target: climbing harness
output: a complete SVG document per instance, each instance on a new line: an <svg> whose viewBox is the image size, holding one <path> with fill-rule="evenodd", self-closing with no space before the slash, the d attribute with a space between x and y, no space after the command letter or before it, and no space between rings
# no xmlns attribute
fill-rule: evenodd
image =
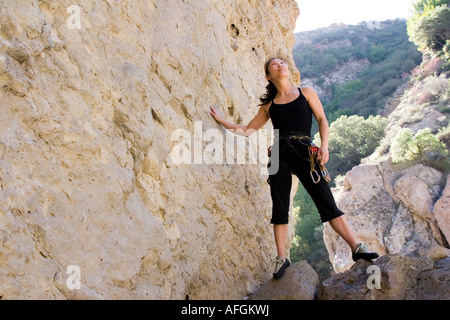
<svg viewBox="0 0 450 320"><path fill-rule="evenodd" d="M310 136L307 135L300 132L287 132L278 138L281 140L286 140L286 143L282 151L286 150L286 148L289 148L289 152L294 152L300 158L306 161L310 161L310 174L313 181L316 184L320 182L322 176L326 182L330 182L331 178L328 171L324 165L320 164L320 160L318 158L319 148L311 140ZM298 153L296 149L291 145L291 140L298 141L302 144L308 147L309 159L305 157ZM269 147L268 152L269 158L271 155L271 147ZM320 172L320 174L316 169L316 165ZM269 184L270 182L269 178L268 180Z"/></svg>

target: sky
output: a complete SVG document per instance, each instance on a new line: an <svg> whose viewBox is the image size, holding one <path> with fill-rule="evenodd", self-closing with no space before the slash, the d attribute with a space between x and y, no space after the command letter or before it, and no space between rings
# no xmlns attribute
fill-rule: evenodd
<svg viewBox="0 0 450 320"><path fill-rule="evenodd" d="M412 5L416 0L296 0L300 10L300 15L296 22L296 28L294 32L306 31L329 26L334 23L341 23L353 25L358 24L363 21L372 20L378 21L391 20L398 18L409 18Z"/></svg>

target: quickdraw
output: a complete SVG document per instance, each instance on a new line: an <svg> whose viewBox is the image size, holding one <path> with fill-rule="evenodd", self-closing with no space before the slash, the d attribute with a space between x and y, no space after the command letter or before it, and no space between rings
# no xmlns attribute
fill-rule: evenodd
<svg viewBox="0 0 450 320"><path fill-rule="evenodd" d="M308 148L310 159L310 174L312 179L315 184L319 183L322 176L326 182L330 182L331 178L328 171L324 166L320 164L320 160L318 158L319 148L315 144L311 142ZM316 165L317 165L320 171L321 175L316 171Z"/></svg>

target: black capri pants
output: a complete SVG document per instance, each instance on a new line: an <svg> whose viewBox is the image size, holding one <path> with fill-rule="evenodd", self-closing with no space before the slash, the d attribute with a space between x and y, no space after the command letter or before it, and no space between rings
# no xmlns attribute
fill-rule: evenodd
<svg viewBox="0 0 450 320"><path fill-rule="evenodd" d="M312 179L310 173L310 167L308 147L308 143L297 140L280 140L279 145L279 170L274 174L269 176L268 180L273 204L271 224L288 224L290 201L290 196L292 184L292 174L296 174L303 186L311 197L317 208L322 222L323 223L338 217L345 213L338 209L335 200L328 184L322 176L319 183L315 184ZM318 168L315 169L320 172Z"/></svg>

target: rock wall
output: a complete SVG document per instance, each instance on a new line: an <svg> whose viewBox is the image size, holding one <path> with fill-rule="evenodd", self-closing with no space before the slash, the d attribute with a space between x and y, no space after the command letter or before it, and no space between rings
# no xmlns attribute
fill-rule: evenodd
<svg viewBox="0 0 450 320"><path fill-rule="evenodd" d="M259 172L266 164L174 164L170 153L177 142L172 139L172 133L179 128L194 134L195 122L201 121L200 133L212 128L220 129L208 112L210 104L217 106L229 121L246 123L256 114L258 100L266 84L263 65L268 56L278 55L294 66L291 54L294 43L293 31L299 11L294 0L264 1L217 0L79 1L74 7L71 1L4 0L0 2L0 92L2 111L0 125L0 299L200 299L242 298L271 276L270 258L275 254L272 233L269 223L271 203L267 177ZM295 81L299 81L299 72L292 68Z"/></svg>

